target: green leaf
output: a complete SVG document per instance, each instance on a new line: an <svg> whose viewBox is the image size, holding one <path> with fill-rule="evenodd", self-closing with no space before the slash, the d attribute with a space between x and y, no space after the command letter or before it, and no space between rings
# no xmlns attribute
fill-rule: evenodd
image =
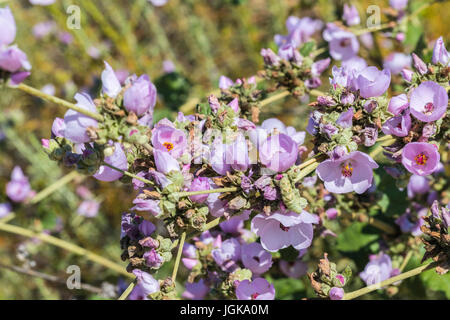
<svg viewBox="0 0 450 320"><path fill-rule="evenodd" d="M409 21L407 25L407 30L404 43L412 50L416 48L418 42L423 32L423 29L421 24L417 21Z"/></svg>
<svg viewBox="0 0 450 320"><path fill-rule="evenodd" d="M315 47L315 42L313 41L309 41L311 42L306 42L299 50L302 56L306 56L310 54L313 50Z"/></svg>
<svg viewBox="0 0 450 320"><path fill-rule="evenodd" d="M437 274L434 269L427 271L420 274L420 277L422 281L429 290L438 291L442 291L446 295L447 299L450 299L450 273L449 273L442 275Z"/></svg>
<svg viewBox="0 0 450 320"><path fill-rule="evenodd" d="M347 252L351 252L358 251L362 248L376 240L380 236L377 234L372 234L366 233L362 230L368 225L364 223L354 223L343 231L345 232L340 233L337 238L337 249L341 251Z"/></svg>

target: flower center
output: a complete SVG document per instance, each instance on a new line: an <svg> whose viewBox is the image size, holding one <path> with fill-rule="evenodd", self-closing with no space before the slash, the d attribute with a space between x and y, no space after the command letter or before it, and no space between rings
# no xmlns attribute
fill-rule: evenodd
<svg viewBox="0 0 450 320"><path fill-rule="evenodd" d="M254 293L251 295L251 299L254 300L260 295L258 293Z"/></svg>
<svg viewBox="0 0 450 320"><path fill-rule="evenodd" d="M434 109L434 104L431 102L427 103L424 107L424 113L428 115L432 113Z"/></svg>
<svg viewBox="0 0 450 320"><path fill-rule="evenodd" d="M174 147L174 145L170 142L164 142L163 145L168 151L171 151Z"/></svg>
<svg viewBox="0 0 450 320"><path fill-rule="evenodd" d="M289 227L287 227L280 223L280 229L281 229L286 232L289 230Z"/></svg>
<svg viewBox="0 0 450 320"><path fill-rule="evenodd" d="M342 168L341 172L344 177L351 177L353 172L353 169L350 163L346 163L346 164L342 166Z"/></svg>
<svg viewBox="0 0 450 320"><path fill-rule="evenodd" d="M342 47L346 47L350 45L350 39L344 39L340 41L340 46Z"/></svg>
<svg viewBox="0 0 450 320"><path fill-rule="evenodd" d="M421 165L425 165L428 159L428 156L423 153L421 153L417 155L414 159L416 163L416 164Z"/></svg>

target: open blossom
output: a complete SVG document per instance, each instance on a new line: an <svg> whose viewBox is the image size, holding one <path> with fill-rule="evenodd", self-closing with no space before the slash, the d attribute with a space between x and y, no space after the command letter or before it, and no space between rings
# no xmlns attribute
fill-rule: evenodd
<svg viewBox="0 0 450 320"><path fill-rule="evenodd" d="M371 186L373 178L373 174L372 170L378 168L378 166L374 160L368 155L359 151L355 151L343 156L337 160L333 160L329 159L319 164L316 171L319 177L324 183L326 189L333 193L345 193L354 191L360 194L366 191Z"/></svg>
<svg viewBox="0 0 450 320"><path fill-rule="evenodd" d="M438 38L436 42L433 50L432 63L437 65L439 63L445 66L449 64L450 60L450 56L448 51L446 50L445 45L443 40L442 36Z"/></svg>
<svg viewBox="0 0 450 320"><path fill-rule="evenodd" d="M27 199L30 195L32 191L30 184L28 180L27 176L25 176L22 170L19 166L15 166L11 174L11 180L7 183L6 188L6 194L12 201L17 202L22 202Z"/></svg>
<svg viewBox="0 0 450 320"><path fill-rule="evenodd" d="M296 260L292 262L283 260L282 259L279 263L280 270L287 276L293 278L299 278L307 273L308 266L305 262L300 259L296 259Z"/></svg>
<svg viewBox="0 0 450 320"><path fill-rule="evenodd" d="M120 143L115 142L113 146L114 150L113 155L105 157L104 161L109 164L113 166L122 170L128 170L128 161L125 153ZM120 172L105 165L102 165L93 177L99 180L109 182L111 181L115 181L124 175Z"/></svg>
<svg viewBox="0 0 450 320"><path fill-rule="evenodd" d="M295 47L292 43L286 43L279 48L278 52L278 56L282 59L289 61L291 61L300 65L303 59L303 58L300 53Z"/></svg>
<svg viewBox="0 0 450 320"><path fill-rule="evenodd" d="M290 168L293 164L294 165L298 157L298 147L297 143L292 140L288 135L284 134L275 134L266 139L261 145L259 149L259 157L262 164L268 168L274 171L279 172L283 172Z"/></svg>
<svg viewBox="0 0 450 320"><path fill-rule="evenodd" d="M272 252L288 247L291 245L297 250L304 249L310 246L313 238L313 229L312 224L318 223L318 218L310 213L304 211L300 214L289 212L284 213L280 212L276 212L267 217L265 214L259 214L254 217L251 223L251 231L259 236L261 240L261 244L265 250Z"/></svg>
<svg viewBox="0 0 450 320"><path fill-rule="evenodd" d="M389 0L389 3L391 7L397 10L402 10L406 8L408 3L408 0Z"/></svg>
<svg viewBox="0 0 450 320"><path fill-rule="evenodd" d="M152 137L152 144L154 148L163 151L167 152L175 158L179 158L185 151L187 147L187 141L185 133L181 130L173 128L172 126L161 125L154 129L153 128Z"/></svg>
<svg viewBox="0 0 450 320"><path fill-rule="evenodd" d="M218 248L213 249L211 253L213 258L215 262L225 270L227 270L230 266L234 266L234 262L237 262L241 257L241 246L235 238L231 238L224 241L220 244Z"/></svg>
<svg viewBox="0 0 450 320"><path fill-rule="evenodd" d="M180 167L178 161L167 152L161 151L157 149L154 149L154 155L156 168L158 172L166 174L172 171L180 171Z"/></svg>
<svg viewBox="0 0 450 320"><path fill-rule="evenodd" d="M392 264L391 259L387 254L381 252L377 255L372 255L369 257L370 261L366 266L363 272L359 273L361 278L367 285L372 285L388 279L397 274L398 274L398 270L392 268Z"/></svg>
<svg viewBox="0 0 450 320"><path fill-rule="evenodd" d="M0 28L2 31L0 34L0 46L7 45L9 45L14 42L14 40L16 36L16 24L12 13L9 7L10 6L8 6L4 8L0 8Z"/></svg>
<svg viewBox="0 0 450 320"><path fill-rule="evenodd" d="M407 208L406 212L396 219L396 223L400 228L403 233L410 233L414 236L419 236L422 234L421 227L425 223L422 218L427 215L428 209L426 208L421 208L417 210L418 211L413 213L411 209Z"/></svg>
<svg viewBox="0 0 450 320"><path fill-rule="evenodd" d="M410 113L407 109L402 116L400 115L390 118L383 124L382 129L383 133L387 135L392 135L400 137L404 137L408 135L411 128L411 120Z"/></svg>
<svg viewBox="0 0 450 320"><path fill-rule="evenodd" d="M448 96L446 90L441 86L435 82L431 81L425 81L416 88L413 91L410 98L410 104L411 114L419 120L426 122L436 121L442 117L446 112L448 104Z"/></svg>
<svg viewBox="0 0 450 320"><path fill-rule="evenodd" d="M58 137L64 137L65 129L66 129L66 125L63 118L56 117L52 125L52 130L51 128L52 136Z"/></svg>
<svg viewBox="0 0 450 320"><path fill-rule="evenodd" d="M128 298L130 300L149 300L148 295L158 292L160 290L160 286L158 280L154 279L153 276L146 272L142 271L138 269L133 269L133 273L136 277L137 281L136 285L130 294Z"/></svg>
<svg viewBox="0 0 450 320"><path fill-rule="evenodd" d="M423 176L431 174L438 169L440 159L440 155L436 146L432 144L423 142L412 142L407 144L404 148L402 152L402 163L408 171L414 174L418 175Z"/></svg>
<svg viewBox="0 0 450 320"><path fill-rule="evenodd" d="M0 68L7 71L11 73L15 73L21 70L30 70L31 66L27 58L27 55L15 45L7 47L0 48Z"/></svg>
<svg viewBox="0 0 450 320"><path fill-rule="evenodd" d="M420 195L425 194L429 192L430 188L429 180L426 177L418 175L413 174L410 178L407 187L407 193L409 198L413 198L416 195Z"/></svg>
<svg viewBox="0 0 450 320"><path fill-rule="evenodd" d="M360 71L356 79L356 83L362 97L365 98L377 97L385 93L389 87L391 79L391 74L389 70L385 69L381 71L374 66L370 66Z"/></svg>
<svg viewBox="0 0 450 320"><path fill-rule="evenodd" d="M286 27L288 31L288 35L285 36L281 35L275 35L274 40L278 47L281 47L283 44L290 43L297 47L304 43L308 41L314 33L320 30L323 26L323 22L319 20L308 17L300 18L293 16L289 16L286 22Z"/></svg>
<svg viewBox="0 0 450 320"><path fill-rule="evenodd" d="M351 26L360 24L360 17L358 12L355 6L353 5L350 6L346 4L344 4L343 11L343 15L342 17L345 21L347 25Z"/></svg>
<svg viewBox="0 0 450 320"><path fill-rule="evenodd" d="M156 88L147 75L143 75L133 82L132 81L132 85L124 92L123 101L125 108L129 111L133 111L136 115L140 116L149 111L153 109L156 103L156 95L157 93Z"/></svg>
<svg viewBox="0 0 450 320"><path fill-rule="evenodd" d="M252 271L253 274L261 274L269 270L272 265L272 255L268 252L263 249L262 245L256 242L251 243L243 245L241 249L242 261L245 267L246 268Z"/></svg>
<svg viewBox="0 0 450 320"><path fill-rule="evenodd" d="M246 280L240 282L236 289L236 296L238 300L273 300L275 297L275 290L273 285L266 280L262 278L256 278L252 281Z"/></svg>
<svg viewBox="0 0 450 320"><path fill-rule="evenodd" d="M66 128L64 132L64 137L70 140L75 143L83 143L88 142L91 140L86 131L90 127L97 128L98 124L97 120L91 118L83 114L77 112L73 110L68 110L64 116L64 120ZM89 95L85 93L78 93L75 95L75 99L77 102L77 106L92 112L97 112L97 108Z"/></svg>

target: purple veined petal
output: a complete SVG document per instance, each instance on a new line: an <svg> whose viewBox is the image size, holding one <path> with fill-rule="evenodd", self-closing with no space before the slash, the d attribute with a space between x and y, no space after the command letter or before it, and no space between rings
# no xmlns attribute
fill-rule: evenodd
<svg viewBox="0 0 450 320"><path fill-rule="evenodd" d="M311 245L313 237L313 228L311 224L305 223L301 223L288 231L290 238L290 242L293 247L297 250L305 249L309 247Z"/></svg>
<svg viewBox="0 0 450 320"><path fill-rule="evenodd" d="M353 173L350 179L353 186L354 191L359 194L363 193L371 186L373 178L373 174L372 170L368 165L361 163L355 163L353 166Z"/></svg>
<svg viewBox="0 0 450 320"><path fill-rule="evenodd" d="M435 121L441 118L446 112L448 104L448 96L446 90L441 86L435 82L431 81L425 81L416 88L413 91L410 98L410 106L411 114L420 121L427 122Z"/></svg>
<svg viewBox="0 0 450 320"><path fill-rule="evenodd" d="M275 252L281 249L288 247L290 244L290 238L287 232L282 231L280 227L280 222L275 220L266 223L261 231L262 238L261 236L261 243L264 249L271 252Z"/></svg>
<svg viewBox="0 0 450 320"><path fill-rule="evenodd" d="M180 171L180 166L177 160L173 157L167 152L161 151L157 149L154 149L154 155L155 163L157 171L162 172L160 173L166 174L172 171Z"/></svg>

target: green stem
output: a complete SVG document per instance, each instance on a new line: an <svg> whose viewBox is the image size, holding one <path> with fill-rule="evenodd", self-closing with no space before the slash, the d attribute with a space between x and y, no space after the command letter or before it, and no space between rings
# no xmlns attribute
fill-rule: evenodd
<svg viewBox="0 0 450 320"><path fill-rule="evenodd" d="M186 232L183 232L180 240L177 254L175 262L174 267L172 274L172 280L174 284L175 282L180 263L183 249L186 237Z"/></svg>
<svg viewBox="0 0 450 320"><path fill-rule="evenodd" d="M424 265L416 268L407 272L401 273L401 274L380 282L363 288L346 294L344 295L343 300L351 300L381 288L385 287L394 283L408 278L419 274L424 271L428 270L434 266L434 261Z"/></svg>
<svg viewBox="0 0 450 320"><path fill-rule="evenodd" d="M120 296L118 299L119 300L125 300L129 295L133 289L135 287L136 283L137 280L135 279L134 281L130 283L130 284L127 288Z"/></svg>
<svg viewBox="0 0 450 320"><path fill-rule="evenodd" d="M19 235L30 238L35 238L40 240L46 243L51 244L58 247L73 253L84 257L105 267L128 277L134 278L134 276L126 271L125 268L118 264L83 248L61 239L52 236L47 234L37 232L20 227L0 222L0 231L3 231Z"/></svg>
<svg viewBox="0 0 450 320"><path fill-rule="evenodd" d="M102 163L102 164L112 169L120 172L125 175L141 181L147 184L153 185L154 184L153 182L149 180L138 176L129 172L116 167L105 162Z"/></svg>
<svg viewBox="0 0 450 320"><path fill-rule="evenodd" d="M228 187L224 188L221 188L205 190L196 191L186 192L179 192L175 193L177 197L182 197L198 195L205 194L217 193L234 192L238 190L240 188L236 187Z"/></svg>
<svg viewBox="0 0 450 320"><path fill-rule="evenodd" d="M35 204L39 202L68 183L80 175L78 173L77 171L73 171L71 172L52 184L44 189L38 193L30 200L30 204Z"/></svg>
<svg viewBox="0 0 450 320"><path fill-rule="evenodd" d="M103 116L97 113L87 110L67 101L45 93L41 91L22 83L16 86L10 86L11 88L15 88L23 91L29 94L64 107L75 111L97 120L99 121L103 121Z"/></svg>
<svg viewBox="0 0 450 320"><path fill-rule="evenodd" d="M408 252L403 261L399 269L400 271L401 272L402 272L408 263L411 257L412 257L413 251L408 251Z"/></svg>

